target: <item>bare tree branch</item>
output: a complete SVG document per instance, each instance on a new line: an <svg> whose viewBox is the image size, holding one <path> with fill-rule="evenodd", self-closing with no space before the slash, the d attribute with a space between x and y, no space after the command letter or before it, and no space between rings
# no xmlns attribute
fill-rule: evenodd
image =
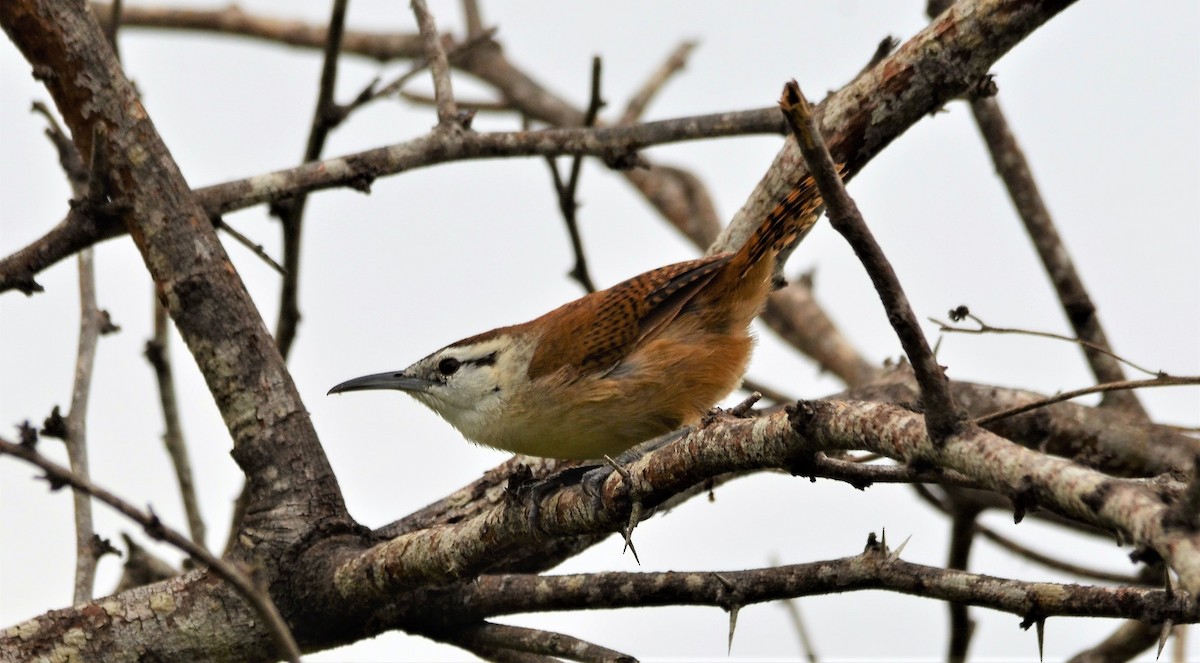
<svg viewBox="0 0 1200 663"><path fill-rule="evenodd" d="M1160 629L1158 625L1144 623L1138 620L1130 620L1121 625L1118 629L1102 642L1091 648L1077 654L1069 659L1069 663L1125 663L1156 644Z"/></svg>
<svg viewBox="0 0 1200 663"><path fill-rule="evenodd" d="M980 429L971 429L937 446L925 434L921 416L885 403L805 402L792 414L782 412L751 421L718 421L633 463L627 469L631 483L610 476L601 495L605 508L599 512L583 507L594 502L578 488L565 489L542 501L542 529L553 536L613 531L623 526L628 494L636 494L649 509L676 492L727 472L771 468L791 468L816 451L863 449L903 460L923 458L966 475L989 490L1008 496L1025 511L1035 506L1109 531L1116 530L1139 545L1156 550L1179 574L1185 589L1200 582L1200 534L1169 527L1164 521L1169 511L1162 492L1145 484L1113 477L1023 448ZM448 582L481 571L487 562L516 548L531 535L527 504L495 503L454 523L403 534L349 560L334 575L342 595L387 595L422 582ZM1182 486L1174 485L1170 494L1182 495Z"/></svg>
<svg viewBox="0 0 1200 663"><path fill-rule="evenodd" d="M621 125L627 125L632 124L641 118L650 102L673 76L684 68L688 58L697 44L693 41L685 41L675 48L661 66L654 71L627 103L625 110L616 124Z"/></svg>
<svg viewBox="0 0 1200 663"><path fill-rule="evenodd" d="M198 545L206 548L206 527L200 510L186 442L180 420L173 373L169 353L169 320L166 309L157 298L153 298L154 318L154 335L146 344L144 353L155 374L164 423L163 443L172 462L192 540Z"/></svg>
<svg viewBox="0 0 1200 663"><path fill-rule="evenodd" d="M90 248L80 252L78 259L80 298L80 331L75 374L70 410L66 420L67 434L64 438L72 472L84 478L89 477L86 417L101 319L96 298L93 252ZM91 501L87 493L73 492L75 519L76 545L76 569L73 604L80 604L92 598L99 552L94 545L96 535L93 527Z"/></svg>
<svg viewBox="0 0 1200 663"><path fill-rule="evenodd" d="M276 19L249 14L235 5L212 10L175 8L135 5L124 8L122 15L123 27L202 31L235 35L293 46L320 49L328 42L326 25L314 25L301 21ZM344 36L343 51L383 62L399 59L420 57L423 52L423 43L419 34L374 33L351 31ZM90 4L102 23L106 23L111 10L107 3L94 2Z"/></svg>
<svg viewBox="0 0 1200 663"><path fill-rule="evenodd" d="M990 431L1032 449L1070 459L1118 476L1154 476L1162 474L1181 476L1190 472L1196 454L1200 452L1200 440L1167 426L1152 424L1114 410L1102 410L1066 402L1059 402L1006 418L983 424ZM1042 402L1047 397L1033 392L959 381L951 382L956 400L974 417ZM837 399L879 401L901 403L916 408L919 402L919 391L908 366L893 369L875 381L830 397Z"/></svg>
<svg viewBox="0 0 1200 663"><path fill-rule="evenodd" d="M1152 375L1156 375L1162 372L1148 369L1118 355L1105 347L1100 346L1088 340L1042 331L1014 328L996 327L986 323L980 318L974 314L965 306L959 306L949 312L952 320L959 321L966 318L977 324L977 328L957 327L934 318L928 318L932 322L939 325L939 331L952 333L975 334L1013 334L1059 340L1080 345L1086 351L1105 356L1115 362L1124 364L1140 372Z"/></svg>
<svg viewBox="0 0 1200 663"><path fill-rule="evenodd" d="M142 512L117 496L68 470L46 459L31 446L14 443L0 438L0 455L9 455L34 465L45 471L52 489L68 485L76 492L95 497L131 520L141 525L152 538L164 541L188 555L234 587L258 612L265 621L280 650L289 661L298 662L301 656L290 630L265 590L257 585L244 573L229 562L219 559L184 535L168 527L152 512Z"/></svg>
<svg viewBox="0 0 1200 663"><path fill-rule="evenodd" d="M974 422L977 425L989 424L1004 418L1024 413L1048 405L1069 400L1085 395L1096 393L1152 387L1190 385L1200 385L1200 376L1183 376L1179 377L1163 375L1157 378L1146 380L1136 380L1102 384L1060 393L1052 397L1048 397L1035 402L992 413L976 418Z"/></svg>
<svg viewBox="0 0 1200 663"><path fill-rule="evenodd" d="M198 189L194 192L209 217L322 189L348 187L366 191L377 177L465 159L529 156L592 155L607 161L619 161L649 145L730 135L777 132L782 124L777 120L765 122L761 112L747 111L622 127L485 133L463 132L431 134L403 143L306 164L297 167ZM0 292L13 289L31 292L40 289L33 281L34 274L87 246L122 234L120 224L72 209L66 219L39 240L0 261Z"/></svg>
<svg viewBox="0 0 1200 663"><path fill-rule="evenodd" d="M543 576L525 575L483 575L442 599L448 605L457 602L469 604L471 614L487 616L546 611L587 610L670 605L707 605L725 608L803 596L871 589L882 589L950 601L958 601L1018 615L1028 620L1056 616L1139 616L1160 623L1167 619L1196 620L1195 608L1186 597L1159 589L1101 587L1020 581L905 562L873 540L861 555L841 559L740 571L633 573L610 572L586 575Z"/></svg>
<svg viewBox="0 0 1200 663"><path fill-rule="evenodd" d="M866 269L880 297L888 317L913 367L926 407L926 420L931 438L937 443L960 432L966 421L966 415L955 402L950 392L946 376L934 357L896 275L845 189L841 176L820 133L808 102L796 83L792 81L785 86L780 105L794 133L798 147L803 155L827 205L831 223L838 232L844 236Z"/></svg>
<svg viewBox="0 0 1200 663"><path fill-rule="evenodd" d="M950 504L951 512L951 531L947 564L947 569L964 571L968 569L970 552L975 540L976 531L975 526L980 509L972 503L958 503L952 500ZM976 623L970 617L968 606L962 602L954 601L947 604L949 612L949 636L947 660L957 662L967 660L967 654Z"/></svg>
<svg viewBox="0 0 1200 663"><path fill-rule="evenodd" d="M411 0L411 6L416 17L420 33L423 41L433 80L438 114L438 127L444 129L459 126L461 121L458 115L458 109L454 98L450 76L450 65L433 17L430 13L424 0Z"/></svg>
<svg viewBox="0 0 1200 663"><path fill-rule="evenodd" d="M286 362L293 344L300 317L298 295L303 218L308 195L302 194L292 198L278 201L271 210L279 218L282 230L284 251L283 276L275 337L280 353ZM316 106L303 159L303 163L310 163L320 158L330 131L337 122L339 112L333 99L348 0L334 0L330 19Z"/></svg>
<svg viewBox="0 0 1200 663"><path fill-rule="evenodd" d="M568 274L584 288L587 293L596 292L596 287L590 275L579 229L577 216L578 204L576 197L582 165L582 156L577 155L572 158L568 179L564 182L554 157L547 157L547 162L551 172L559 207L568 231L576 263ZM601 60L598 56L593 58L591 75L590 100L584 126L590 127L595 125L599 111L605 104L601 95Z"/></svg>
<svg viewBox="0 0 1200 663"><path fill-rule="evenodd" d="M466 648L471 651L505 650L548 657L552 660L562 659L590 663L636 663L636 658L565 634L514 626L484 622L480 624L453 630L447 633L435 633L431 636Z"/></svg>
<svg viewBox="0 0 1200 663"><path fill-rule="evenodd" d="M97 304L93 250L86 248L77 255L80 310L79 334L71 402L66 420L63 438L72 472L86 479L89 475L86 419L98 340L101 333L103 315ZM91 499L86 493L74 492L73 498L76 547L76 560L73 590L73 604L78 605L92 598L98 560L104 549L95 545L98 540L93 524ZM48 124L46 134L55 146L61 165L71 184L73 196L79 205L103 205L104 191L98 179L94 179L70 139L62 130L44 104L34 104L34 111L44 116ZM93 167L103 167L103 160L94 154Z"/></svg>

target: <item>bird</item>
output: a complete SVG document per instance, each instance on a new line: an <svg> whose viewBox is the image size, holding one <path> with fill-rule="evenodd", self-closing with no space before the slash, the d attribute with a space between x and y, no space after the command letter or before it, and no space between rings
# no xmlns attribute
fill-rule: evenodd
<svg viewBox="0 0 1200 663"><path fill-rule="evenodd" d="M334 386L328 393L388 389L403 391L441 416L470 441L519 454L557 459L594 460L617 455L645 442L698 423L721 399L739 387L754 345L749 326L773 288L779 252L804 236L816 221L823 203L810 176L806 176L783 197L739 249L660 267L570 302L528 322L495 329L451 343L401 370L356 377Z"/></svg>

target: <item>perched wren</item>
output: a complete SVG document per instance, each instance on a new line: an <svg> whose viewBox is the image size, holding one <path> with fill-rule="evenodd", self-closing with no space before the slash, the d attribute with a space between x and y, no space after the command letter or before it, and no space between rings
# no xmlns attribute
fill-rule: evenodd
<svg viewBox="0 0 1200 663"><path fill-rule="evenodd" d="M822 202L811 179L806 179L778 204L740 249L661 267L561 306L529 322L492 330L448 345L402 370L351 379L332 388L329 393L374 389L403 390L442 416L469 440L521 454L564 459L599 459L693 423L740 384L753 344L748 327L769 295L779 251L805 233L815 222Z"/></svg>

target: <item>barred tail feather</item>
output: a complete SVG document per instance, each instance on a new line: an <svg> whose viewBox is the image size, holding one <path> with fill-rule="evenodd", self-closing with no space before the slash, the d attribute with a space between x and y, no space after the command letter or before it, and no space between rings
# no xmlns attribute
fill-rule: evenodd
<svg viewBox="0 0 1200 663"><path fill-rule="evenodd" d="M745 270L756 264L770 252L776 254L805 235L815 223L823 205L823 200L811 175L806 175L766 217L748 240L742 250L746 253ZM844 178L846 170L844 164L839 164L839 170Z"/></svg>

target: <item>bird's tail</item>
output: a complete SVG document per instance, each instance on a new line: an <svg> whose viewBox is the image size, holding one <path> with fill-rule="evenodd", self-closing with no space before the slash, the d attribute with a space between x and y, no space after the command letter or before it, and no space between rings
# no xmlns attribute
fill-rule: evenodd
<svg viewBox="0 0 1200 663"><path fill-rule="evenodd" d="M815 224L823 208L823 200L811 175L807 175L775 206L739 251L745 254L742 264L743 275L767 255L775 255L788 246L800 241ZM840 174L844 177L847 170L843 164L839 164Z"/></svg>

